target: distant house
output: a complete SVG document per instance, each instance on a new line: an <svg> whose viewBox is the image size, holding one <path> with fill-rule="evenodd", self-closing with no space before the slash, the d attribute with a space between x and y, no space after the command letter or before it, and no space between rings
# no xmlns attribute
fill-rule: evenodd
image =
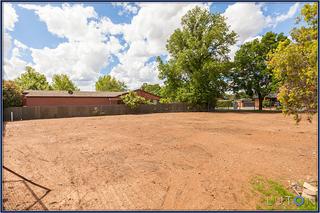
<svg viewBox="0 0 320 213"><path fill-rule="evenodd" d="M240 99L235 101L237 102L239 108L252 107L254 107L254 103L255 104L251 99Z"/></svg>
<svg viewBox="0 0 320 213"><path fill-rule="evenodd" d="M273 105L277 102L278 102L277 98L277 94L275 93L271 93L263 98L265 99L263 100L268 100L272 103L270 104ZM254 98L255 108L259 108L259 100L257 96L252 97Z"/></svg>
<svg viewBox="0 0 320 213"><path fill-rule="evenodd" d="M86 105L103 105L118 104L122 104L121 96L126 94L129 92L114 92L76 91L72 92L64 91L53 91L31 90L27 90L23 92L23 106L52 106L79 105L77 106ZM139 89L134 90L138 95L147 99L154 103L158 103L161 97Z"/></svg>

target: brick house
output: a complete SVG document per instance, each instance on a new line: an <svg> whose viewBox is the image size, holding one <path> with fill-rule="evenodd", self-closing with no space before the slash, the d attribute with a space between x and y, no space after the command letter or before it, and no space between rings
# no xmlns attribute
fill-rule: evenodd
<svg viewBox="0 0 320 213"><path fill-rule="evenodd" d="M237 100L238 107L241 108L249 107L253 107L255 106L255 102L254 102L250 99L241 99Z"/></svg>
<svg viewBox="0 0 320 213"><path fill-rule="evenodd" d="M66 91L51 91L31 90L27 90L23 92L23 106L52 106L79 105L77 106L84 105L102 105L119 104L123 104L122 99L121 101L121 96L126 94L129 92L113 92L79 91L70 92ZM138 95L147 99L154 103L158 103L161 97L139 89L134 90Z"/></svg>
<svg viewBox="0 0 320 213"><path fill-rule="evenodd" d="M270 93L270 94L264 97L264 101L265 100L271 101L270 102L272 106L277 102L278 102L277 98L277 94L275 93ZM256 95L252 98L254 99L255 107L258 108L259 108L259 100L257 96Z"/></svg>

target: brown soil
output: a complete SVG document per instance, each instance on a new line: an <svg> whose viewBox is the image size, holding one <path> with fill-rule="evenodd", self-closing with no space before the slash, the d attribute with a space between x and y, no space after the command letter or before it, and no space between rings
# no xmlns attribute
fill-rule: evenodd
<svg viewBox="0 0 320 213"><path fill-rule="evenodd" d="M317 120L310 124L303 120L298 127L290 117L285 117L281 114L234 113L164 113L163 114L131 115L23 121L7 123L3 146L3 158L5 166L31 180L52 190L45 195L46 191L20 179L6 170L3 170L4 208L13 210L24 209L73 210L160 209L172 210L187 209L191 210L200 209L255 209L257 200L251 189L250 181L254 176L259 175L276 180L286 185L291 181L317 180ZM43 202L36 202L37 197Z"/></svg>

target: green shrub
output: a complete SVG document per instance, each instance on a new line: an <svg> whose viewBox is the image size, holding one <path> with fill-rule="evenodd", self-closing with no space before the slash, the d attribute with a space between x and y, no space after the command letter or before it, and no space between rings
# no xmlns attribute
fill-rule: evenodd
<svg viewBox="0 0 320 213"><path fill-rule="evenodd" d="M17 107L22 106L22 91L20 87L13 81L3 81L3 86L2 84L3 90L3 106L4 108L11 107Z"/></svg>
<svg viewBox="0 0 320 213"><path fill-rule="evenodd" d="M217 108L223 108L232 107L233 106L232 101L233 100L217 100L216 105Z"/></svg>
<svg viewBox="0 0 320 213"><path fill-rule="evenodd" d="M282 106L277 105L276 108L276 110L282 110Z"/></svg>
<svg viewBox="0 0 320 213"><path fill-rule="evenodd" d="M263 100L262 104L263 108L266 108L271 107L271 101L269 100Z"/></svg>
<svg viewBox="0 0 320 213"><path fill-rule="evenodd" d="M130 91L130 92L125 95L121 96L122 101L129 107L133 109L134 108L135 108L141 104L152 104L151 101L148 100L143 97L140 96L135 92Z"/></svg>
<svg viewBox="0 0 320 213"><path fill-rule="evenodd" d="M160 98L159 102L163 104L172 103L171 99L169 98Z"/></svg>

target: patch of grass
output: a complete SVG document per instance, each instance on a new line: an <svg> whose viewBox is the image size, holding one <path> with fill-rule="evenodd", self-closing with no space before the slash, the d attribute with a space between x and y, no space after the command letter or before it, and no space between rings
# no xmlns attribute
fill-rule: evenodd
<svg viewBox="0 0 320 213"><path fill-rule="evenodd" d="M252 188L253 192L257 194L260 198L260 202L258 203L256 208L260 210L317 210L317 202L313 202L308 199L304 198L304 204L298 207L293 201L296 196L295 194L291 192L285 187L281 183L259 176L255 176L251 181Z"/></svg>

